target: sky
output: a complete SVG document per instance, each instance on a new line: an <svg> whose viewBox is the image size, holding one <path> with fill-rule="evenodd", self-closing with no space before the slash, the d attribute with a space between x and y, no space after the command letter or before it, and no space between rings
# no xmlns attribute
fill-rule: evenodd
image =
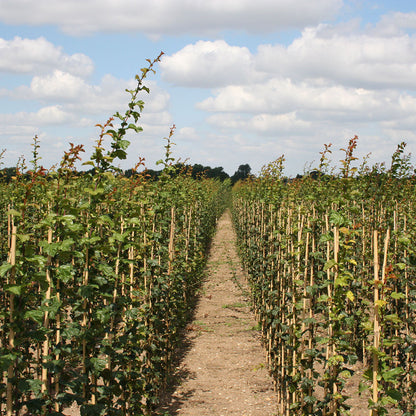
<svg viewBox="0 0 416 416"><path fill-rule="evenodd" d="M166 139L172 126L176 127L173 137L173 157L183 162L222 168L231 175L243 164L249 164L255 174L265 165L284 155L285 176L294 176L319 166L320 152L331 143L333 165L338 166L349 140L358 135L357 166L368 156L370 164L385 162L389 168L392 155L400 142L407 142L406 152L415 154L416 150L416 7L414 1L313 0L0 0L0 151L6 149L0 162L2 167L14 167L23 156L27 165L32 158L34 135L39 136L41 164L48 168L58 165L71 143L84 145L83 163L88 161L100 132L96 124L102 124L116 112L125 113L130 95L124 90L135 86L134 77L147 62L164 53L153 74L149 74L144 84L150 89L150 93L143 92L144 109L139 122L144 131L127 136L131 143L126 160L118 163L122 169L131 168L143 157L148 168L158 169L154 163L164 157Z"/></svg>

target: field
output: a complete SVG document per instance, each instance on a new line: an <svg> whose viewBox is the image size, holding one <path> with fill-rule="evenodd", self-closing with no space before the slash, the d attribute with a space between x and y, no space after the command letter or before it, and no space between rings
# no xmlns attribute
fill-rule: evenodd
<svg viewBox="0 0 416 416"><path fill-rule="evenodd" d="M349 141L340 169L329 168L329 144L322 153L319 168L295 180L283 177L283 157L264 166L259 176L238 182L231 190L230 182L191 177L191 172L172 157L170 133L160 175L155 181L139 171L142 159L127 178L115 164L125 158L129 143L125 132L141 131L137 124L143 105L138 93L147 89L142 82L157 59L142 71L125 115L117 113L104 124L85 173L74 169L84 147L72 145L55 168L47 171L40 165L39 144L35 137L30 169L21 160L12 178L0 180L0 301L3 305L0 320L0 412L5 415L62 415L75 402L83 415L152 415L173 368L174 355L190 316L194 298L203 281L206 260L217 221L228 206L231 210L241 259L248 275L251 303L261 330L271 376L276 386L278 415L350 415L349 405L362 393L371 416L388 415L416 416L416 263L415 242L416 236L415 173L403 143L398 146L390 165L369 166L365 159L360 168L354 167L357 136Z"/></svg>

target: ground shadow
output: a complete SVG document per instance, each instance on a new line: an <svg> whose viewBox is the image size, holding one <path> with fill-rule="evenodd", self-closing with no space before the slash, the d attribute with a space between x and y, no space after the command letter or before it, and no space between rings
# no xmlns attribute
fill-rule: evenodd
<svg viewBox="0 0 416 416"><path fill-rule="evenodd" d="M159 404L152 414L154 416L173 416L178 415L178 411L187 400L194 395L195 390L191 390L181 394L180 397L175 396L175 392L181 384L190 379L194 378L195 374L181 365L184 359L193 346L195 341L196 336L192 328L192 323L195 318L196 311L202 295L201 290L197 290L190 303L189 314L187 318L187 324L180 332L179 342L174 354L172 365L173 371L169 376L166 385L162 390L159 399ZM205 274L201 280L200 287L201 289L207 277Z"/></svg>

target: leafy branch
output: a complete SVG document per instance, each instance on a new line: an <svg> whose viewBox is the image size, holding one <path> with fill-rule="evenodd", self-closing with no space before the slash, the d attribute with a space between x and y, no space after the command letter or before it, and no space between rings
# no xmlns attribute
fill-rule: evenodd
<svg viewBox="0 0 416 416"><path fill-rule="evenodd" d="M130 101L124 115L118 112L108 119L104 125L99 124L95 125L100 128L101 132L96 144L95 150L89 161L84 163L84 165L92 165L97 171L120 170L112 164L115 159L125 160L127 156L127 149L130 143L125 137L128 129L138 133L144 129L136 124L140 117L144 107L144 102L138 98L139 94L143 91L148 93L151 91L143 83L149 72L155 73L154 66L161 58L164 53L162 51L158 57L153 60L147 59L149 65L145 68L141 68L141 75L137 74L135 77L137 84L136 88L131 90L125 89L130 95ZM106 151L103 144L103 140L106 135L110 136L112 140L110 149ZM120 126L116 129L113 123L115 118L121 120Z"/></svg>

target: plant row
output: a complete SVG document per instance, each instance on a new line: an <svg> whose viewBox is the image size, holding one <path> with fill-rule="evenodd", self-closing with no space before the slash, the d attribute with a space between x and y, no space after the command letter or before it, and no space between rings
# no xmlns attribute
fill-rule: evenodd
<svg viewBox="0 0 416 416"><path fill-rule="evenodd" d="M76 164L84 150L84 145L71 145L58 166L46 171L39 163L39 141L35 135L30 171L26 168L24 158L19 159L15 177L0 183L0 362L2 374L0 381L0 413L6 415L62 415L66 408L76 403L82 415L147 415L155 405L169 373L175 347L201 279L207 249L218 218L227 199L229 185L212 180L194 180L189 173L176 171L171 153L173 126L167 139L165 159L160 161L164 168L157 182L150 181L146 172L138 175L137 170L144 163L141 158L129 178L122 176L115 162L125 159L130 142L126 137L142 130L137 124L144 106L141 94L150 90L142 83L163 55L163 52L136 76L137 87L129 91L130 101L124 115L118 112L103 125L90 159L83 164L93 166L89 173L77 174Z"/></svg>
<svg viewBox="0 0 416 416"><path fill-rule="evenodd" d="M157 182L147 182L143 176L127 179L107 172L101 175L71 179L66 176L50 174L46 177L32 171L32 180L27 181L17 178L9 185L1 185L0 225L1 229L0 301L2 305L0 319L0 362L3 376L0 382L0 399L1 413L6 415L33 414L62 415L62 411L76 401L80 407L82 415L140 415L154 405L168 373L179 331L183 325L204 266L206 250L222 207L223 194L227 187L210 180L196 181L185 175L172 179L168 175Z"/></svg>
<svg viewBox="0 0 416 416"><path fill-rule="evenodd" d="M402 155L403 145L393 155L391 169L365 167L359 175L351 166L354 140L350 142L340 174L324 174L320 171L293 181L282 180L283 158L266 166L259 178L237 185L233 191L233 217L238 236L241 256L248 273L254 307L261 326L270 366L276 385L280 415L349 415L351 404L365 397L372 415L393 414L411 416L416 414L416 333L414 323L416 319L416 261L415 244L416 234L415 177L402 175L408 171L408 159ZM325 164L324 151L321 166Z"/></svg>

